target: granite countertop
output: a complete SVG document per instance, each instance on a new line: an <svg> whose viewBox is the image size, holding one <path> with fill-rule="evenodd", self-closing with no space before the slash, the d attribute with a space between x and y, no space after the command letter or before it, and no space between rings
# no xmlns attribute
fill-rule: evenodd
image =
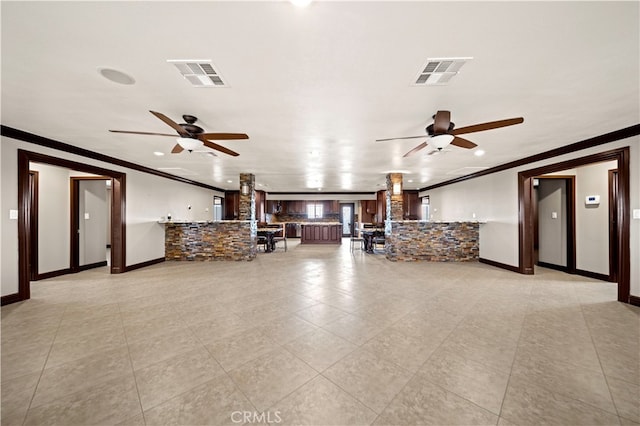
<svg viewBox="0 0 640 426"><path fill-rule="evenodd" d="M393 223L432 223L436 224L443 223L478 223L480 224L487 223L486 221L474 220L426 220L428 221L422 220L402 220L398 221L390 221Z"/></svg>
<svg viewBox="0 0 640 426"><path fill-rule="evenodd" d="M219 223L224 223L235 222L240 223L253 222L250 220L220 220L216 221L210 220L184 220L179 219L175 220L159 220L158 223L161 224L187 224L192 223L201 224L205 224L212 223L210 224Z"/></svg>

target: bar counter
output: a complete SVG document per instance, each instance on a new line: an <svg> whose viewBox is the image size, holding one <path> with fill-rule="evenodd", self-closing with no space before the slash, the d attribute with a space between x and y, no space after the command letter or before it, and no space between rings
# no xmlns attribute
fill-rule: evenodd
<svg viewBox="0 0 640 426"><path fill-rule="evenodd" d="M457 261L479 261L479 227L482 222L474 221L421 221L409 220L407 221L387 221L385 225L385 251L387 259L393 261L433 261L440 262Z"/></svg>

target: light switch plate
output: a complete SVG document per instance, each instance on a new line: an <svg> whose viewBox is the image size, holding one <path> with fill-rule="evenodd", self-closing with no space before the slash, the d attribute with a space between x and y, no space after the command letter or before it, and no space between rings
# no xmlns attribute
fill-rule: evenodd
<svg viewBox="0 0 640 426"><path fill-rule="evenodd" d="M633 219L640 219L640 209L633 209Z"/></svg>
<svg viewBox="0 0 640 426"><path fill-rule="evenodd" d="M9 209L9 219L12 220L17 220L18 218L18 210L11 209L10 211Z"/></svg>
<svg viewBox="0 0 640 426"><path fill-rule="evenodd" d="M90 218L90 214L88 213L84 213L84 218L85 220L89 220Z"/></svg>

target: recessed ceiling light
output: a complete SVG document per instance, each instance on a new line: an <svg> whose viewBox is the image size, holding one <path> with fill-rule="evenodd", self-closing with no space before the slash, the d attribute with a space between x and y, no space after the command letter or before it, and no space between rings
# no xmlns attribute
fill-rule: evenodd
<svg viewBox="0 0 640 426"><path fill-rule="evenodd" d="M155 155L158 156L162 156L166 155L162 152L156 151L152 153Z"/></svg>
<svg viewBox="0 0 640 426"><path fill-rule="evenodd" d="M306 7L313 1L311 0L289 0L291 3L297 7L304 8L302 7Z"/></svg>
<svg viewBox="0 0 640 426"><path fill-rule="evenodd" d="M121 71L110 68L99 67L98 71L103 77L113 82L120 84L127 85L131 85L135 84L135 79L127 74Z"/></svg>
<svg viewBox="0 0 640 426"><path fill-rule="evenodd" d="M227 183L231 183L234 181L230 180L227 180Z"/></svg>
<svg viewBox="0 0 640 426"><path fill-rule="evenodd" d="M485 153L485 151L480 149L474 152L474 155L479 157L484 155Z"/></svg>
<svg viewBox="0 0 640 426"><path fill-rule="evenodd" d="M406 182L410 183L413 183L413 179L410 179Z"/></svg>

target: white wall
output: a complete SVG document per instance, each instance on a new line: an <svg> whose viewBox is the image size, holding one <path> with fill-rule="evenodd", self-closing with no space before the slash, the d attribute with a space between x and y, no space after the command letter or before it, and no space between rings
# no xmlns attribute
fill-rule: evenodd
<svg viewBox="0 0 640 426"><path fill-rule="evenodd" d="M139 263L149 260L164 257L164 225L156 223L170 212L173 220L213 220L213 195L224 195L217 192L144 173L130 170L127 174L126 204L127 214L127 243L126 264L130 265Z"/></svg>
<svg viewBox="0 0 640 426"><path fill-rule="evenodd" d="M582 270L609 275L609 217L608 182L608 171L617 168L617 161L595 164L578 168L576 175L576 268ZM600 195L600 205L585 205L585 199L586 195Z"/></svg>
<svg viewBox="0 0 640 426"><path fill-rule="evenodd" d="M70 267L70 194L69 171L63 168L43 164L31 163L30 169L39 172L38 207L38 274L66 269Z"/></svg>
<svg viewBox="0 0 640 426"><path fill-rule="evenodd" d="M9 220L9 209L18 209L17 166L17 150L22 149L126 173L126 265L131 265L159 258L164 256L164 227L156 222L170 211L176 219L210 220L212 216L213 195L223 196L222 193L190 185L75 155L4 137L0 138L1 157L1 208L0 217L2 241L1 258L1 296L18 292L18 257L17 228L18 220ZM186 208L188 204L194 206L190 212Z"/></svg>
<svg viewBox="0 0 640 426"><path fill-rule="evenodd" d="M106 261L106 233L108 217L107 204L107 190L105 180L84 180L79 182L79 245L78 249L79 259L79 266L89 265Z"/></svg>
<svg viewBox="0 0 640 426"><path fill-rule="evenodd" d="M478 220L488 222L480 226L480 257L513 266L518 266L518 207L517 176L518 172L602 152L621 147L630 146L630 209L640 209L640 137L636 136L627 139L534 163L432 190L421 192L420 196L429 195L434 219L455 220L469 220L474 211ZM631 295L640 295L640 262L633 261L640 258L640 219L630 219Z"/></svg>
<svg viewBox="0 0 640 426"><path fill-rule="evenodd" d="M539 241L538 261L560 266L567 266L567 224L566 181L563 179L540 179L537 189L538 203L538 243Z"/></svg>

